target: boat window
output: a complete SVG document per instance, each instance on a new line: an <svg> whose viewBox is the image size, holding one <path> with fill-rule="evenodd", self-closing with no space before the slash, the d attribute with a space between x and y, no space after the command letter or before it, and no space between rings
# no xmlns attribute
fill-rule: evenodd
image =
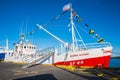
<svg viewBox="0 0 120 80"><path fill-rule="evenodd" d="M26 49L26 46L24 46L24 49Z"/></svg>
<svg viewBox="0 0 120 80"><path fill-rule="evenodd" d="M30 48L31 50L31 45Z"/></svg>

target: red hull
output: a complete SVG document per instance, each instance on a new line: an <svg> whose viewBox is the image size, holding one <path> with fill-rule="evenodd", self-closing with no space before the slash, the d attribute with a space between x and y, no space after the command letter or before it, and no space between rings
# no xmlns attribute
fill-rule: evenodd
<svg viewBox="0 0 120 80"><path fill-rule="evenodd" d="M86 59L79 60L75 60L62 62L56 62L55 65L63 65L70 66L81 67L82 66L83 67L84 66L96 68L96 67L99 68L97 67L102 68L108 68L110 60L110 55L108 56L99 57Z"/></svg>

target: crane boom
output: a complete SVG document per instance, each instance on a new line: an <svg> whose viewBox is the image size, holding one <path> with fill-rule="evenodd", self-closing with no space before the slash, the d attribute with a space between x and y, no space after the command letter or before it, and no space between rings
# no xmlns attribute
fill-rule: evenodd
<svg viewBox="0 0 120 80"><path fill-rule="evenodd" d="M39 28L40 29L44 30L46 32L57 40L61 42L63 44L65 44L63 45L67 47L69 45L67 44L69 43L65 42L56 36L54 35L50 32L41 26L42 25L36 24Z"/></svg>

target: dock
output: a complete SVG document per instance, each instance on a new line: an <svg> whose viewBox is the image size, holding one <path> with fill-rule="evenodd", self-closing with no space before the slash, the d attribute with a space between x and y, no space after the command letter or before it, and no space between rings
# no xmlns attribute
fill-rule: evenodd
<svg viewBox="0 0 120 80"><path fill-rule="evenodd" d="M55 66L51 65L41 65L41 64L27 68L23 68L21 67L25 64L8 63L9 62L0 62L0 79L3 80L120 80L120 68L116 69L78 69L80 68L73 70L69 70Z"/></svg>

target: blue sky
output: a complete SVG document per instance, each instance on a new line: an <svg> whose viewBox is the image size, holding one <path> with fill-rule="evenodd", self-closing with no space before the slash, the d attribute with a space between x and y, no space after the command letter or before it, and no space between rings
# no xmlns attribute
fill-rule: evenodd
<svg viewBox="0 0 120 80"><path fill-rule="evenodd" d="M105 41L109 42L112 44L114 52L120 52L120 6L120 0L0 0L0 41L5 40L7 35L7 37L9 40L9 46L10 48L14 47L11 45L16 42L18 42L20 31L25 32L23 33L30 32L38 27L35 25L38 23L42 25L46 24L47 23L53 18L59 15L62 11L63 6L69 3L70 1L72 4L74 9L77 13L82 19L83 21L79 23L75 22L75 24L80 25L80 27L84 28L85 26L82 24L86 23L88 24L90 28L94 29L96 33L98 33L101 37L105 39ZM67 42L71 43L70 38L71 32L69 32L69 27L67 26L69 23L69 12L66 12L66 13L59 18L59 19L54 21L50 24L46 26L46 29L58 36L64 41ZM31 35L25 37L38 46L38 48L45 48L51 46L56 46L56 47L60 46L60 42L59 42L53 38L43 31L41 30L40 30ZM84 43L96 42L96 40L89 35L80 30L79 30L83 39L86 42Z"/></svg>

